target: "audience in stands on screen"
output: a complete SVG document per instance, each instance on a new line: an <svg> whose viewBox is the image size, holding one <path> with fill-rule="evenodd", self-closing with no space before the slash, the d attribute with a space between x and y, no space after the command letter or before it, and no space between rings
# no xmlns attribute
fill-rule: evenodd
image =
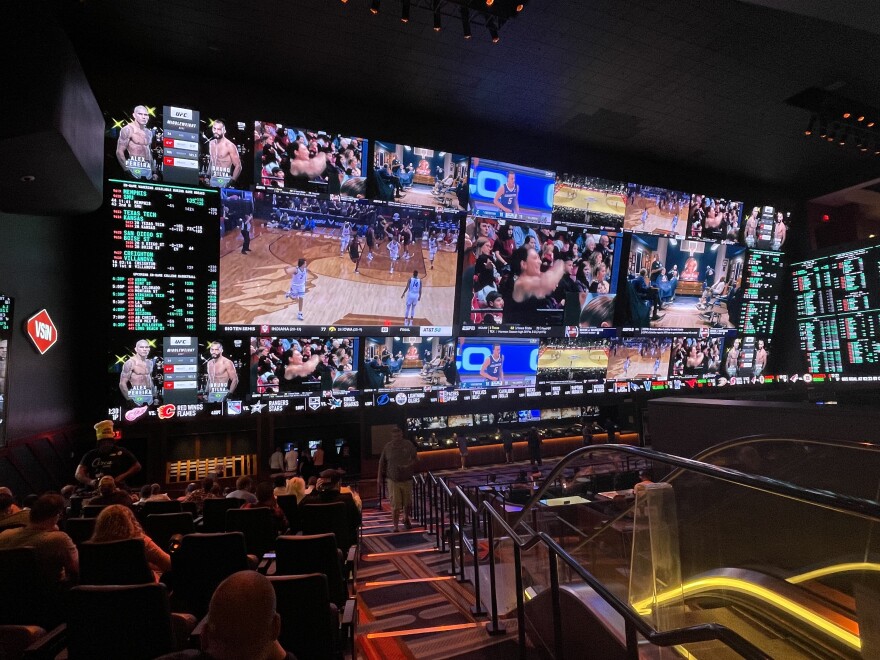
<svg viewBox="0 0 880 660"><path fill-rule="evenodd" d="M276 601L274 589L266 577L255 571L240 571L226 578L216 589L211 599L204 629L200 637L201 651L191 650L176 652L162 656L155 660L177 660L192 659L215 660L296 660L292 653L286 652L278 641L281 627L281 617L276 611Z"/></svg>
<svg viewBox="0 0 880 660"><path fill-rule="evenodd" d="M50 583L66 584L75 582L79 572L78 552L71 538L66 534L58 530L57 524L64 512L63 498L58 493L47 493L38 498L29 512L27 525L20 528L9 529L0 533L0 550L29 546L35 548L38 559L39 568L44 578Z"/></svg>
<svg viewBox="0 0 880 660"><path fill-rule="evenodd" d="M236 498L244 500L247 503L255 503L257 499L254 493L254 486L252 478L248 476L240 476L236 482L236 489L226 495L227 498Z"/></svg>
<svg viewBox="0 0 880 660"><path fill-rule="evenodd" d="M130 509L120 505L111 505L101 511L96 520L94 532L89 540L95 543L101 543L131 539L139 539L143 540L146 559L157 581L161 574L171 569L171 560L169 554L163 550L146 534Z"/></svg>
<svg viewBox="0 0 880 660"><path fill-rule="evenodd" d="M110 476L102 476L98 483L98 495L88 500L87 505L102 505L119 504L130 508L133 504L132 499L128 492L117 487L115 479Z"/></svg>
<svg viewBox="0 0 880 660"><path fill-rule="evenodd" d="M276 532L281 533L287 529L288 525L283 512L277 503L276 497L273 491L274 489L272 482L265 481L258 484L255 491L256 502L246 504L242 507L246 509L257 508L268 508L272 513L276 523Z"/></svg>

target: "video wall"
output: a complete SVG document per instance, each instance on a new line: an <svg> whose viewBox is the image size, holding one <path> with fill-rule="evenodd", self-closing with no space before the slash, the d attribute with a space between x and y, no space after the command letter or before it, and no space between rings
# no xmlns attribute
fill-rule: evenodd
<svg viewBox="0 0 880 660"><path fill-rule="evenodd" d="M0 447L6 446L7 408L7 399L8 391L7 387L8 363L8 347L11 337L12 327L13 301L11 297L0 294Z"/></svg>
<svg viewBox="0 0 880 660"><path fill-rule="evenodd" d="M767 379L789 214L769 206L576 174L559 174L534 167L390 141L332 127L304 127L293 117L230 118L208 110L157 104L107 109L105 216L112 245L107 258L113 272L107 292L113 331L106 372L109 416L127 422L207 415L228 416L635 391L762 384Z"/></svg>

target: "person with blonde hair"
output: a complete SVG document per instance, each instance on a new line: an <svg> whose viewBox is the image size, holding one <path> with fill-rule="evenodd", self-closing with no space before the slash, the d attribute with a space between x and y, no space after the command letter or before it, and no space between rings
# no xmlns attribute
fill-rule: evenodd
<svg viewBox="0 0 880 660"><path fill-rule="evenodd" d="M100 543L131 539L142 539L144 543L145 554L147 561L157 580L162 573L171 570L171 557L157 545L144 531L130 508L118 504L109 506L102 510L96 519L94 532L89 540L94 543Z"/></svg>
<svg viewBox="0 0 880 660"><path fill-rule="evenodd" d="M298 505L306 495L306 485L304 480L300 477L294 477L287 481L287 494L296 496L297 500Z"/></svg>

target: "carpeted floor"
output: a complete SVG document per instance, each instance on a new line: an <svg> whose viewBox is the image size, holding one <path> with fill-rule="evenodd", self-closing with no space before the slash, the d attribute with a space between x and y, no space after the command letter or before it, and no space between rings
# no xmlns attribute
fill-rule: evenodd
<svg viewBox="0 0 880 660"><path fill-rule="evenodd" d="M365 505L364 526L357 576L359 619L357 631L358 656L370 660L416 659L421 660L473 660L510 658L517 652L515 619L501 622L508 631L506 635L489 636L485 618L475 619L470 612L474 599L470 583L460 583L448 575L449 555L435 549L436 536L427 533L423 526L397 533L392 532L389 511L372 509Z"/></svg>

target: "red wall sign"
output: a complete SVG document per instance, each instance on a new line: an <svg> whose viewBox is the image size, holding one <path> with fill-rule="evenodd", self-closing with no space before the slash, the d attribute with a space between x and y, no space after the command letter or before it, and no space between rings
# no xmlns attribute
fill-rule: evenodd
<svg viewBox="0 0 880 660"><path fill-rule="evenodd" d="M58 331L45 308L28 319L26 327L27 334L41 355L46 353L57 341L58 337Z"/></svg>

